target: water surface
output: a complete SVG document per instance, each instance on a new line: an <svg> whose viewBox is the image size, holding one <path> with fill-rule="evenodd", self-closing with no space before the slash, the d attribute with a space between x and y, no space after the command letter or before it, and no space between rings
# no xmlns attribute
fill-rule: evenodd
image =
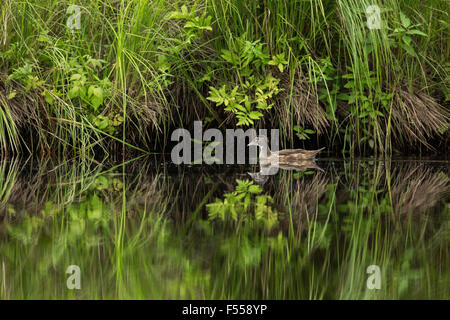
<svg viewBox="0 0 450 320"><path fill-rule="evenodd" d="M0 161L0 299L256 299L363 299L450 298L450 249L449 163L444 161L381 160L323 160L316 163L321 169L312 167L299 170L280 170L276 175L260 176L258 166L174 166L157 158L144 161L133 161L120 165L78 162ZM79 266L81 288L72 290L67 287L67 268L71 265ZM379 269L379 290L375 286L374 274L369 265Z"/></svg>

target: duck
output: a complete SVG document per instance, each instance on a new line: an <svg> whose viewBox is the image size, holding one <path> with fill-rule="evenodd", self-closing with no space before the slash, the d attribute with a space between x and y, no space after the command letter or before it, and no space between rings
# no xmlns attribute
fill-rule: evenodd
<svg viewBox="0 0 450 320"><path fill-rule="evenodd" d="M278 151L271 151L268 146L268 140L266 136L256 136L247 146L257 146L261 149L259 155L260 163L267 165L269 165L273 163L290 165L294 165L298 162L309 160L315 160L316 155L321 151L325 149L325 147L315 150L293 149L286 149Z"/></svg>

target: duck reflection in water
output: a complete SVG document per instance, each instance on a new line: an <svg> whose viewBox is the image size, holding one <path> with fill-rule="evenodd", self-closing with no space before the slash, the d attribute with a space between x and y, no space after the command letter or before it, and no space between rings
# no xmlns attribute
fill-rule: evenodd
<svg viewBox="0 0 450 320"><path fill-rule="evenodd" d="M287 170L304 171L308 169L313 169L321 172L325 171L317 165L314 160L304 160L302 161L298 161L294 164L290 164L280 163L276 165L272 164L269 165L260 163L260 171L252 173L253 172L247 172L252 178L254 182L260 184L264 184L268 180L270 176L277 174L279 170Z"/></svg>

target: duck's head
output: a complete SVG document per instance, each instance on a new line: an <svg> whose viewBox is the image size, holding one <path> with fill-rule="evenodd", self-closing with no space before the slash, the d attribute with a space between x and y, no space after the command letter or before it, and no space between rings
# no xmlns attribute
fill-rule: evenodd
<svg viewBox="0 0 450 320"><path fill-rule="evenodd" d="M248 146L252 146L267 147L268 145L268 140L266 136L256 136L248 145Z"/></svg>

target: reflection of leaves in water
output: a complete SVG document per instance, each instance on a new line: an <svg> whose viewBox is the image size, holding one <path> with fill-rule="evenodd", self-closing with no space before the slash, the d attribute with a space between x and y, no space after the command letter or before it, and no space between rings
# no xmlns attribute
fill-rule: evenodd
<svg viewBox="0 0 450 320"><path fill-rule="evenodd" d="M206 205L209 213L209 219L214 220L218 219L222 221L253 221L262 222L268 230L272 229L278 222L278 213L276 209L272 207L273 201L272 197L268 195L260 195L262 188L249 180L239 180L238 178L236 187L234 192L224 194L224 198L223 200L216 198L214 202Z"/></svg>
<svg viewBox="0 0 450 320"><path fill-rule="evenodd" d="M8 232L13 238L18 240L24 244L25 245L27 245L31 243L34 237L33 236L33 232L36 231L36 227L35 229L36 224L34 220L28 216L26 216L24 220L21 224L15 225L11 225L7 224L7 228Z"/></svg>
<svg viewBox="0 0 450 320"><path fill-rule="evenodd" d="M307 170L303 171L298 171L293 173L293 178L298 179L305 175L311 175L315 173L315 171L310 170Z"/></svg>
<svg viewBox="0 0 450 320"><path fill-rule="evenodd" d="M8 291L0 291L0 298L66 298L68 290L58 291L64 281L64 271L68 264L76 263L87 271L83 282L85 287L77 298L231 299L236 298L262 299L335 298L353 299L364 298L449 298L442 284L448 282L448 220L450 208L443 200L442 193L448 192L448 177L434 167L399 164L392 168L375 163L362 166L355 162L343 171L306 175L284 170L262 187L245 180L236 181L234 175L221 173L170 174L150 168L146 174L133 172L134 185L126 179L126 212L122 211L122 187L117 190L113 181L119 175L101 171L79 177L79 170L68 171L62 167L45 175L18 174L3 198L8 200L0 213L4 217L0 229L0 263L5 263ZM368 264L378 264L382 271L382 289L375 292L366 289L367 275L365 271ZM223 216L208 220L201 214L189 214L211 201L206 212L225 210ZM444 213L411 215L405 213L423 212L437 203L439 211L444 204ZM225 184L232 192L218 195L216 190ZM116 291L116 281L122 281L123 291ZM145 170L141 164L137 164L138 170ZM287 212L280 220L279 212Z"/></svg>
<svg viewBox="0 0 450 320"><path fill-rule="evenodd" d="M397 292L399 297L402 297L407 291L410 286L411 282L418 280L423 276L423 271L420 269L416 269L412 268L413 261L414 255L414 251L412 248L408 248L403 255L400 270L398 270L394 276L394 279L398 284Z"/></svg>
<svg viewBox="0 0 450 320"><path fill-rule="evenodd" d="M112 190L116 191L121 190L123 185L121 181L108 175L100 175L95 178L95 179L92 185L91 186L92 189L95 189L100 191L105 190Z"/></svg>
<svg viewBox="0 0 450 320"><path fill-rule="evenodd" d="M229 259L231 259L239 262L238 264L239 268L244 269L250 267L255 266L259 264L261 260L261 255L267 251L267 246L263 243L251 243L248 238L244 237L233 237L222 243L221 248L221 254Z"/></svg>

